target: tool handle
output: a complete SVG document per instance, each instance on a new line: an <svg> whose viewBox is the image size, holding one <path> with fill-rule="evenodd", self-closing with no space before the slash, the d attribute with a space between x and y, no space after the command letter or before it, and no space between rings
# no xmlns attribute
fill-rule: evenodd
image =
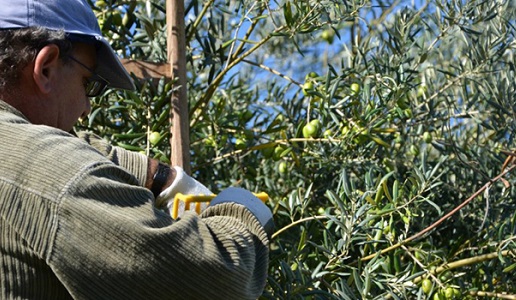
<svg viewBox="0 0 516 300"><path fill-rule="evenodd" d="M176 219L179 214L180 207L181 201L184 205L184 211L189 210L192 204L195 211L200 214L201 210L201 206L203 202L209 202L217 196L215 194L207 195L197 195L177 193L174 198L170 213L171 213L172 218ZM269 198L268 194L264 192L254 193L252 194L255 196L263 202L268 202Z"/></svg>

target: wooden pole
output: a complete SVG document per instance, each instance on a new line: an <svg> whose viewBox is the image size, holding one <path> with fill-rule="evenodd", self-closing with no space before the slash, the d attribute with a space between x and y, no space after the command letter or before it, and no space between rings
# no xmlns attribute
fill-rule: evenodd
<svg viewBox="0 0 516 300"><path fill-rule="evenodd" d="M186 77L186 53L185 36L184 13L184 4L183 0L167 0L166 6L167 24L167 52L170 65L171 78L177 78L175 85L176 91L172 93L170 119L171 117L171 164L179 166L183 168L187 174L190 174L190 159L189 146L190 142L189 135L189 116L187 96Z"/></svg>

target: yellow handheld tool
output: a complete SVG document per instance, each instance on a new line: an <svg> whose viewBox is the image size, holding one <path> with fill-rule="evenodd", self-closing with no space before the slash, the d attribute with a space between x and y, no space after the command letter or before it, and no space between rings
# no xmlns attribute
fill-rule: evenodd
<svg viewBox="0 0 516 300"><path fill-rule="evenodd" d="M206 207L209 203L216 196L215 194L209 195L194 195L190 194L186 195L181 193L177 193L174 198L170 212L172 217L172 218L176 219L181 211L186 211L191 209L191 206L196 213L200 214L202 207ZM269 196L264 191L259 193L252 193L264 203L269 200Z"/></svg>

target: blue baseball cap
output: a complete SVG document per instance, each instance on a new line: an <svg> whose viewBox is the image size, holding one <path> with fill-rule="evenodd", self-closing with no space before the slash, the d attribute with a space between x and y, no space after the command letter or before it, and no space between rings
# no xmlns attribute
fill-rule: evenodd
<svg viewBox="0 0 516 300"><path fill-rule="evenodd" d="M78 41L86 43L94 43L97 47L97 67L95 71L109 82L109 87L130 90L135 89L133 81L107 40L103 38L97 19L90 6L86 0L0 0L0 29L14 29L32 27L41 27L53 30L63 30L72 41Z"/></svg>

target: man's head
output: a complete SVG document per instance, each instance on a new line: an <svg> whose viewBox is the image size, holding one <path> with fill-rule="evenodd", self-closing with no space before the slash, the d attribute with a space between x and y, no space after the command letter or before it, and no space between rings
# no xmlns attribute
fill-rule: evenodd
<svg viewBox="0 0 516 300"><path fill-rule="evenodd" d="M88 96L93 96L104 83L112 88L134 89L134 84L107 41L102 36L95 16L86 0L0 0L0 83L0 97L11 98L9 102L21 111L33 123L49 125L69 131L79 116L89 113ZM80 91L73 84L78 82L82 91ZM16 99L18 95L27 100ZM41 116L43 111L48 117ZM72 104L79 108L74 109ZM40 110L38 114L35 110Z"/></svg>
<svg viewBox="0 0 516 300"><path fill-rule="evenodd" d="M96 18L87 1L85 0L0 0L0 30L7 29L14 29L34 27L40 27L57 31L64 31L68 40L75 42L79 42L93 44L97 47L97 68L95 71L110 82L110 86L114 88L129 89L134 89L134 85L130 77L125 70L107 41L103 38Z"/></svg>

